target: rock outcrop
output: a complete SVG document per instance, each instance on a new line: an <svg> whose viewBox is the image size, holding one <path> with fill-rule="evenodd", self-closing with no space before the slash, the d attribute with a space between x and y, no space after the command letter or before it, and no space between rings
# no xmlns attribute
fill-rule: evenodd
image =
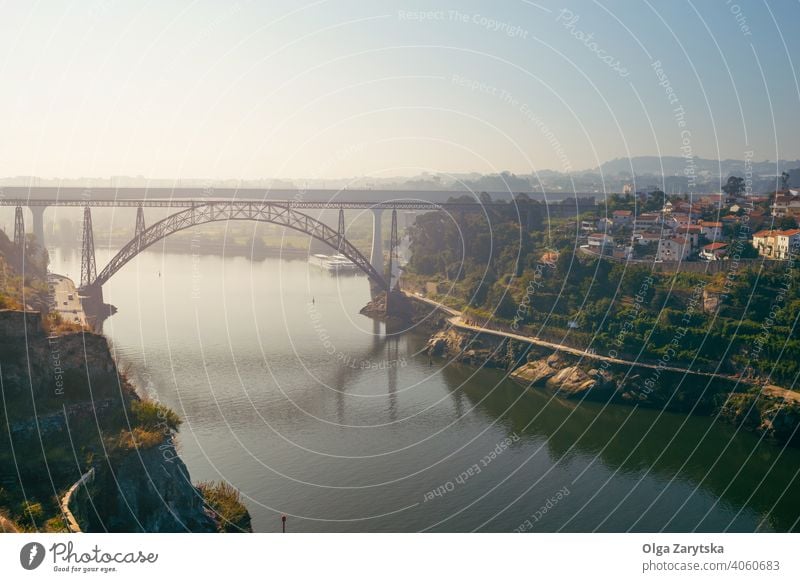
<svg viewBox="0 0 800 582"><path fill-rule="evenodd" d="M395 290L388 294L388 303L389 307L387 312L387 292L379 292L373 298L365 307L360 310L360 313L369 317L382 320L398 325L407 325L411 323L413 319L413 307L410 300L401 292Z"/></svg>
<svg viewBox="0 0 800 582"><path fill-rule="evenodd" d="M105 337L96 333L80 332L50 337L44 332L38 312L0 311L0 359L5 405L0 411L0 423L11 428L0 433L0 478L14 475L12 479L0 481L0 488L8 493L7 508L9 517L19 522L24 513L9 511L29 501L41 509L37 518L24 523L26 528L44 530L48 518L62 513L52 501L54 486L64 492L91 466L95 469L93 483L76 489L70 509L79 517L83 531L156 532L217 532L217 525L207 512L202 496L192 484L186 467L175 451L171 432L163 434L164 441L159 443L159 434L154 435L155 446L128 447L113 443L126 431L130 431L131 411L139 399L128 382L119 374ZM5 454L13 444L17 451L25 451L24 457ZM51 481L41 479L46 473Z"/></svg>
<svg viewBox="0 0 800 582"><path fill-rule="evenodd" d="M556 353L546 358L530 361L512 372L511 377L531 387L544 388L552 393L565 398L593 398L613 396L616 388L616 384L609 373L594 368L586 371L577 365L570 365L564 358Z"/></svg>
<svg viewBox="0 0 800 582"><path fill-rule="evenodd" d="M171 440L165 440L161 445L145 449L132 450L98 467L94 482L74 504L79 506L85 530L89 532L149 532L164 533L187 532L217 532L217 525L207 511L199 490L192 485L187 467L177 455Z"/></svg>
<svg viewBox="0 0 800 582"><path fill-rule="evenodd" d="M449 358L460 363L490 368L512 369L518 365L520 358L524 355L526 348L520 347L518 342L489 335L474 334L454 327L449 327L433 334L428 340L425 350L428 355L432 356Z"/></svg>
<svg viewBox="0 0 800 582"><path fill-rule="evenodd" d="M38 415L61 409L65 405L109 399L120 400L120 383L115 363L111 356L106 338L102 335L85 332L77 332L49 337L42 328L41 316L38 312L0 311L0 365L7 399L16 400L17 406L25 402L29 407L34 399Z"/></svg>

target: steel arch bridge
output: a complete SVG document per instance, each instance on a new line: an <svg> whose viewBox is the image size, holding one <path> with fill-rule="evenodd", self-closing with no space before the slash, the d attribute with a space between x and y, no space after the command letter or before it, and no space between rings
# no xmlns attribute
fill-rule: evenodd
<svg viewBox="0 0 800 582"><path fill-rule="evenodd" d="M385 278L356 247L345 238L343 230L337 231L314 218L298 211L284 204L269 202L235 202L215 201L192 206L174 214L140 231L117 253L94 279L81 288L85 291L91 289L98 289L138 254L151 245L176 232L199 225L214 222L237 220L263 222L279 225L307 234L335 249L354 263L379 287L384 290L388 288Z"/></svg>

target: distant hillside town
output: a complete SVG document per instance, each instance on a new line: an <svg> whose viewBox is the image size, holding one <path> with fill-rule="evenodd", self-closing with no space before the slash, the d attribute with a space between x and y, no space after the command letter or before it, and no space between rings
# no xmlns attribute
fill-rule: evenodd
<svg viewBox="0 0 800 582"><path fill-rule="evenodd" d="M684 196L668 196L663 191L633 192L629 186L623 189L623 194L610 196L606 205L593 212L582 214L579 226L580 247L583 252L620 259L662 262L724 260L734 255L738 258L763 258L773 260L788 260L800 245L800 229L797 224L800 213L800 191L789 187L769 195L754 195L745 188L743 179L731 177L720 193L702 195L694 199Z"/></svg>

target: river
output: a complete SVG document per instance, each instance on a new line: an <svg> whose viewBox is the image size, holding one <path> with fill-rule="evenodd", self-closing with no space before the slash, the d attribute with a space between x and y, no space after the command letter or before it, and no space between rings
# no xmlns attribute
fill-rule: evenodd
<svg viewBox="0 0 800 582"><path fill-rule="evenodd" d="M520 527L529 531L796 531L800 514L800 451L771 444L712 419L618 406L568 402L526 390L497 370L481 370L428 357L421 352L427 336L413 332L387 338L383 326L357 313L370 297L366 279L360 276L335 278L300 260L270 259L254 263L245 258L163 253L152 249L131 262L104 287L105 300L120 309L103 326L123 367L143 390L178 411L183 419L178 447L194 481L226 480L240 490L256 531L280 531L280 514L286 514L288 531L510 531ZM80 252L65 250L52 253L51 270L79 279ZM111 255L98 248L97 265L102 267Z"/></svg>

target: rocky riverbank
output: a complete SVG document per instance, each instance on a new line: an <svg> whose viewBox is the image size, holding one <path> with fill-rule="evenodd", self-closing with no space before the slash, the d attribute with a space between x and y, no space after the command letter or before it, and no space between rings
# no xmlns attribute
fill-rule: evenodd
<svg viewBox="0 0 800 582"><path fill-rule="evenodd" d="M90 469L95 469L91 484L77 488L69 504L84 532L210 532L226 530L225 520L206 501L199 488L192 485L188 470L177 454L172 441L180 421L172 411L156 403L141 400L125 377L120 374L104 336L86 331L49 335L37 311L0 310L0 368L5 406L0 413L0 423L11 429L0 433L0 513L4 518L3 530L42 531L66 531L60 504L63 494ZM249 525L249 515L240 521Z"/></svg>
<svg viewBox="0 0 800 582"><path fill-rule="evenodd" d="M414 313L414 307L411 301L402 293L396 290L389 293L383 291L377 292L364 308L360 309L360 313L374 319L379 319L398 326L407 325L413 321Z"/></svg>
<svg viewBox="0 0 800 582"><path fill-rule="evenodd" d="M426 303L414 300L413 321L430 335L425 349L430 356L446 358L464 364L504 370L528 390L544 390L560 398L576 400L588 400L649 407L691 414L716 415L722 420L778 441L800 446L800 394L776 387L754 386L719 377L714 378L652 368L641 365L618 364L563 352L492 334L471 331L451 325L446 316Z"/></svg>

